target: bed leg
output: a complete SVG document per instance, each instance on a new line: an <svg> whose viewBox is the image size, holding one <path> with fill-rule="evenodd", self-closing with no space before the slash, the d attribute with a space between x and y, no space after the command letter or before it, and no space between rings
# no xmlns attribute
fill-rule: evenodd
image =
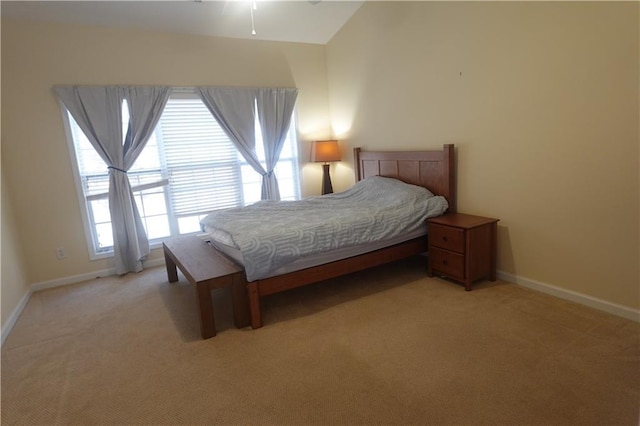
<svg viewBox="0 0 640 426"><path fill-rule="evenodd" d="M246 281L244 273L238 273L233 276L231 290L233 307L234 321L237 328L242 328L248 326L250 322L249 305L246 284Z"/></svg>
<svg viewBox="0 0 640 426"><path fill-rule="evenodd" d="M260 304L260 299L257 282L251 282L247 284L247 290L249 301L249 305L251 320L251 328L256 329L262 327L261 313Z"/></svg>

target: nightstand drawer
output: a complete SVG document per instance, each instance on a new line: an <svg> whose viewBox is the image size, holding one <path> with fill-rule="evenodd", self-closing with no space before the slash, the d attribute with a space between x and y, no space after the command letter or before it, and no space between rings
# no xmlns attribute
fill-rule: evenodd
<svg viewBox="0 0 640 426"><path fill-rule="evenodd" d="M465 275L464 266L464 257L463 255L439 249L435 247L430 247L428 253L429 261L432 269L458 279L464 279Z"/></svg>
<svg viewBox="0 0 640 426"><path fill-rule="evenodd" d="M428 227L428 237L430 245L442 248L460 253L464 253L464 230L462 229L430 223Z"/></svg>

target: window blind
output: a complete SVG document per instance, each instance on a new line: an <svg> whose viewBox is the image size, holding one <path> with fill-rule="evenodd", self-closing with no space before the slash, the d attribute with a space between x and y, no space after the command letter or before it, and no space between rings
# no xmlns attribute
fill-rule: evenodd
<svg viewBox="0 0 640 426"><path fill-rule="evenodd" d="M170 184L169 190L173 212L177 217L195 215L221 208L233 207L242 205L242 181L235 147L213 118L203 103L198 99L170 99L165 107L159 127L159 137L162 141L161 145L164 152L165 165Z"/></svg>

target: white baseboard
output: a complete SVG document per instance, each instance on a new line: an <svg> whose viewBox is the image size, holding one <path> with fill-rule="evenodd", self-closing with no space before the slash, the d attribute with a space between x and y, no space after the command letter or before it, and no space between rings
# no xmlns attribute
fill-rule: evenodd
<svg viewBox="0 0 640 426"><path fill-rule="evenodd" d="M34 291L30 288L26 294L22 297L18 304L9 317L6 323L2 327L1 333L1 337L0 345L3 345L6 339L10 333L28 302L33 292Z"/></svg>
<svg viewBox="0 0 640 426"><path fill-rule="evenodd" d="M627 307L609 302L586 295L523 277L515 275L502 271L497 271L497 277L502 280L509 282L563 299L587 306L619 316L636 322L640 322L640 310Z"/></svg>
<svg viewBox="0 0 640 426"><path fill-rule="evenodd" d="M116 275L115 267L96 271L53 280L45 281L33 284L32 284L31 288L34 292L38 291L87 281L92 279ZM145 268L146 268L164 265L164 258L158 258L142 262Z"/></svg>
<svg viewBox="0 0 640 426"><path fill-rule="evenodd" d="M33 293L39 291L82 282L97 278L116 275L115 268L109 268L102 270L51 280L41 282L32 284L29 290L22 298L10 316L7 322L2 328L0 345L3 345L5 341L28 302ZM146 268L164 265L164 258L158 258L143 262L144 267Z"/></svg>
<svg viewBox="0 0 640 426"><path fill-rule="evenodd" d="M115 275L115 268L109 268L88 273L80 274L36 283L32 284L31 288L34 292L69 285L98 278Z"/></svg>

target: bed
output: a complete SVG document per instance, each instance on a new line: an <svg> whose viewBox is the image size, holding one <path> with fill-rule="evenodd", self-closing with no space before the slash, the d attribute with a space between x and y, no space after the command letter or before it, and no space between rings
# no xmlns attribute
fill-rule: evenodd
<svg viewBox="0 0 640 426"><path fill-rule="evenodd" d="M427 250L426 218L455 210L455 167L454 146L449 144L436 151L364 151L359 148L354 148L354 165L356 180L354 187L342 193L308 199L292 203L263 202L256 206L213 213L202 222L210 236L212 245L221 252L243 266L246 272L251 325L255 329L262 326L260 299L265 296L423 253ZM348 223L340 223L331 238L314 239L315 231L343 215L349 217ZM299 215L307 229L290 230L286 222ZM300 238L299 244L278 246L280 240L285 238L285 234L293 234ZM359 212L338 212L338 203L353 204L352 208L357 210L362 201ZM375 208L374 194L388 194L388 201ZM320 253L305 252L307 246L324 246ZM418 213L420 219L403 218L407 210L415 210L412 214ZM320 214L315 211L317 203L322 203ZM369 210L377 211L369 217L364 212ZM273 215L271 221L263 219L268 215ZM256 213L260 213L260 221L255 220ZM252 217L253 222L245 221L245 217ZM364 234L373 234L368 241ZM360 219L360 213L366 217Z"/></svg>

